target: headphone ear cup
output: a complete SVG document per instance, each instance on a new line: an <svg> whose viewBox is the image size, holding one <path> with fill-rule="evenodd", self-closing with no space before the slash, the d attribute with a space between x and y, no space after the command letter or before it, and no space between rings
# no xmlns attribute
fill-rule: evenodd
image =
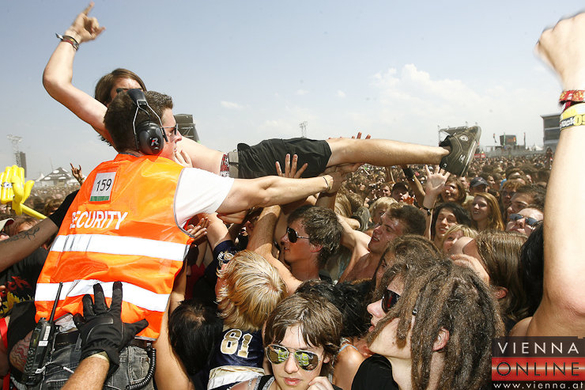
<svg viewBox="0 0 585 390"><path fill-rule="evenodd" d="M136 127L137 139L140 151L145 154L150 155L156 155L160 153L164 146L166 135L161 127L155 123L150 121L140 123Z"/></svg>

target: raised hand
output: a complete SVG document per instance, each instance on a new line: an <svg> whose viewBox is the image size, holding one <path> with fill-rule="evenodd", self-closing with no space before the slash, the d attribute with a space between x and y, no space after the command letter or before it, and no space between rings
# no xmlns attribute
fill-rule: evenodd
<svg viewBox="0 0 585 390"><path fill-rule="evenodd" d="M444 188L446 181L450 174L450 173L443 169L439 169L439 166L435 166L434 173L431 173L427 165L425 165L425 169L427 178L425 186L425 191L426 195L433 195L438 196Z"/></svg>
<svg viewBox="0 0 585 390"><path fill-rule="evenodd" d="M85 178L82 173L82 169L80 164L78 168L73 166L72 163L70 163L71 169L72 174L77 181L82 185L85 179Z"/></svg>
<svg viewBox="0 0 585 390"><path fill-rule="evenodd" d="M357 136L353 136L350 138L355 139L361 139L362 135L362 134L363 133L359 132L358 131ZM363 139L371 139L371 135L369 134Z"/></svg>
<svg viewBox="0 0 585 390"><path fill-rule="evenodd" d="M76 18L64 35L69 35L76 39L79 44L96 39L105 29L105 27L100 27L99 23L95 17L89 17L88 15L95 3L91 2Z"/></svg>
<svg viewBox="0 0 585 390"><path fill-rule="evenodd" d="M291 162L291 157L288 153L285 158L285 172L283 173L279 162L277 160L275 164L276 166L277 174L282 177L293 178L300 178L301 176L307 168L309 164L305 163L300 169L297 168L298 162L298 156L295 154L292 159L292 165Z"/></svg>

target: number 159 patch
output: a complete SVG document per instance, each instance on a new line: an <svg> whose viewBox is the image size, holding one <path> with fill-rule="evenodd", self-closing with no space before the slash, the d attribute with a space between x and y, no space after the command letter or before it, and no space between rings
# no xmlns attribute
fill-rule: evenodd
<svg viewBox="0 0 585 390"><path fill-rule="evenodd" d="M115 178L117 172L107 172L105 173L98 173L96 176L90 197L90 201L109 201L111 192Z"/></svg>

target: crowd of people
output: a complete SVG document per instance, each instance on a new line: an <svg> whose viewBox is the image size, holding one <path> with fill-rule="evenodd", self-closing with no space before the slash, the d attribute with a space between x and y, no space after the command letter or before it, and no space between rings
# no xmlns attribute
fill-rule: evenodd
<svg viewBox="0 0 585 390"><path fill-rule="evenodd" d="M6 388L74 388L243 389L482 389L490 387L492 340L504 336L585 336L583 241L580 229L585 210L578 206L585 184L575 179L583 162L584 126L573 118L585 114L584 92L566 98L558 150L526 157L473 158L481 132L477 126L457 128L437 148L372 138L266 140L257 145L238 144L238 150L224 154L182 137L172 112L173 102L170 96L149 90L136 73L120 68L99 79L94 98L72 85L73 61L79 45L97 38L104 29L90 15L91 3L65 32L44 71L43 82L48 93L91 126L119 153L114 160L102 163L85 177L72 165L80 187L43 189L27 198L25 205L47 216L43 219L15 214L17 199L5 204L0 217L0 371ZM542 33L537 52L559 74L565 90L583 92L585 59L579 47L585 42L585 14L579 14ZM38 371L31 372L27 359L37 351L36 325L48 319L54 328Z"/></svg>

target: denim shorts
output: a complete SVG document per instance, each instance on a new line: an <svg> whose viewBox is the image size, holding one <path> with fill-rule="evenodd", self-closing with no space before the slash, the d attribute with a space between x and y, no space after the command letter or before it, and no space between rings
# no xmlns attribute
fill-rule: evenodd
<svg viewBox="0 0 585 390"><path fill-rule="evenodd" d="M75 344L62 344L56 345L54 350L51 354L43 379L40 384L33 388L38 389L61 389L72 374L79 364L81 355L81 340L79 337ZM142 348L134 346L129 346L122 349L119 356L120 364L119 368L105 382L103 388L115 390L125 390L127 385L136 384L146 377L149 366L149 360L146 350ZM154 390L153 380L151 379L143 389Z"/></svg>

